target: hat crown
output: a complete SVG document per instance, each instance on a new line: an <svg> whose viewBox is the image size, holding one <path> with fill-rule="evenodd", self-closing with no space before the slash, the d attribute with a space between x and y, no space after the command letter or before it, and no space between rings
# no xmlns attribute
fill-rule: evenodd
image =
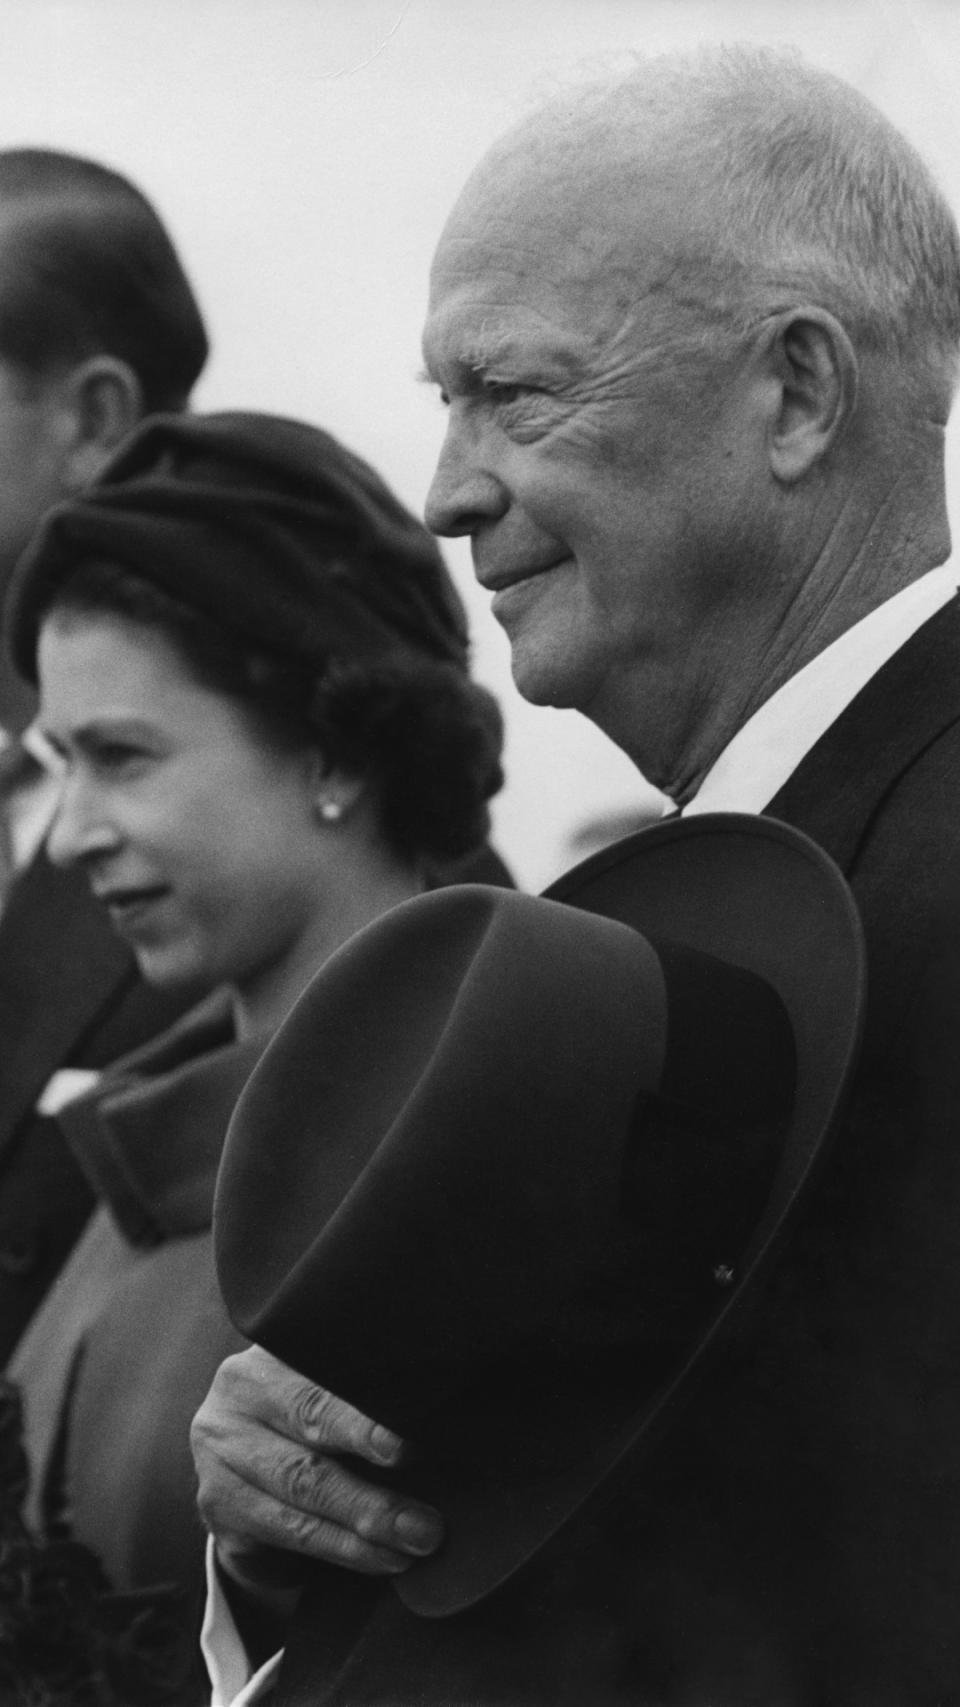
<svg viewBox="0 0 960 1707"><path fill-rule="evenodd" d="M496 1375L516 1381L535 1369L541 1387L618 1377L625 1359L647 1358L656 1374L716 1296L716 1268L739 1262L773 1176L795 1085L790 1023L777 993L751 972L675 945L659 946L619 922L508 891L465 886L420 896L369 927L321 971L299 1006L309 1017L310 1054L285 1073L286 1041L277 1039L237 1111L218 1196L219 1243L232 1313L244 1333L401 1433L451 1446L450 1407L466 1419ZM249 1263L250 1211L274 1229L267 1254ZM306 1144L316 1182L309 1196L293 1191ZM486 1430L485 1451L491 1458L516 1446ZM682 1220L668 1212L683 1198Z"/></svg>
<svg viewBox="0 0 960 1707"><path fill-rule="evenodd" d="M464 609L433 538L366 463L320 429L295 419L240 412L205 415L171 414L150 417L135 430L94 483L50 511L17 567L8 596L7 624L14 661L23 675L35 680L37 629L60 584L83 562L95 559L119 564L261 646L311 663L338 650L365 660L403 653L466 668L467 632Z"/></svg>

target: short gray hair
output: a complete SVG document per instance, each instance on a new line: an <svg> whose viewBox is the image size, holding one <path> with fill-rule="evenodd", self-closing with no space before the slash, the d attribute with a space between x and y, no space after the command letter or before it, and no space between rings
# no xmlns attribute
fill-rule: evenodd
<svg viewBox="0 0 960 1707"><path fill-rule="evenodd" d="M737 45L645 60L614 80L588 83L548 103L541 115L560 143L582 151L585 133L600 132L615 146L628 198L634 141L643 145L637 168L662 157L689 173L686 181L704 185L710 223L691 218L689 244L675 260L670 294L741 334L775 311L809 300L835 314L858 347L889 354L907 367L901 377L915 393L949 400L960 359L960 239L954 217L932 174L911 144L866 98L836 76L807 64L795 51Z"/></svg>

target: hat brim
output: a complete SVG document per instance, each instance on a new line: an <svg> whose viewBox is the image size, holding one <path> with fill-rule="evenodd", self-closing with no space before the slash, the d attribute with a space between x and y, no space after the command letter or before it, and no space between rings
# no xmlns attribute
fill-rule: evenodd
<svg viewBox="0 0 960 1707"><path fill-rule="evenodd" d="M445 1516L446 1541L434 1556L416 1563L392 1585L406 1606L423 1617L449 1617L488 1596L525 1565L593 1498L600 1497L618 1467L650 1450L721 1354L763 1275L769 1270L818 1172L852 1072L860 1037L865 981L862 930L848 887L827 855L805 836L773 820L737 815L706 815L645 828L582 863L552 886L544 897L630 927L648 939L675 942L762 975L780 995L791 1020L798 1058L795 1099L774 1183L738 1271L718 1284L715 1308L654 1388L646 1371L630 1382L560 1396L560 1431L567 1449L556 1468L557 1398L545 1394L541 1420L551 1437L550 1464L536 1465L537 1403L525 1394L524 1441L514 1469L502 1461L496 1470L462 1456L447 1465L430 1453L404 1467L401 1484L406 1492L437 1506ZM236 1117L249 1138L253 1129L267 1144L272 1094L313 1042L309 998L298 1005L261 1065Z"/></svg>
<svg viewBox="0 0 960 1707"><path fill-rule="evenodd" d="M865 988L865 955L860 920L848 887L828 855L808 838L775 820L736 814L707 814L646 827L587 859L551 886L545 896L628 924L646 936L677 941L759 973L775 987L788 1009L797 1045L797 1088L793 1114L772 1190L743 1262L710 1319L654 1395L631 1405L628 1394L599 1397L600 1420L581 1462L532 1479L515 1478L507 1489L479 1474L474 1484L430 1466L411 1478L411 1488L442 1510L450 1539L436 1555L415 1565L392 1585L407 1607L425 1617L449 1616L472 1605L511 1577L568 1523L626 1459L651 1451L727 1346L759 1282L768 1271L816 1180L847 1091L861 1036Z"/></svg>

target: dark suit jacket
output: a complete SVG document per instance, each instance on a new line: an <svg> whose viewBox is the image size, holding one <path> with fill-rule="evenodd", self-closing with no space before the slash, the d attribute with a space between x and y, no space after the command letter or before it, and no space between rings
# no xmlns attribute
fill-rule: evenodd
<svg viewBox="0 0 960 1707"><path fill-rule="evenodd" d="M768 810L808 832L831 852L852 883L866 929L870 980L865 1047L847 1119L814 1201L735 1349L692 1398L668 1440L626 1468L603 1508L592 1508L509 1587L466 1615L432 1622L407 1614L389 1588L331 1571L317 1572L291 1632L277 1707L521 1707L623 1707L953 1707L960 1702L960 608L956 601L929 621L867 686L808 756Z"/></svg>
<svg viewBox="0 0 960 1707"><path fill-rule="evenodd" d="M55 1122L32 1113L38 1096L54 1072L67 1065L98 1069L162 1030L188 1003L185 995L172 998L149 990L138 977L132 957L112 929L102 908L92 899L84 876L55 870L41 854L14 882L0 918L0 1366L5 1362L88 1217L93 1201L89 1186L65 1144Z"/></svg>

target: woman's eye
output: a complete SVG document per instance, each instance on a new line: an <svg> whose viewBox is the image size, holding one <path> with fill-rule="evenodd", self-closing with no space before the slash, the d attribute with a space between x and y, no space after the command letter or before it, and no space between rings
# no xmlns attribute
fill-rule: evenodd
<svg viewBox="0 0 960 1707"><path fill-rule="evenodd" d="M142 759L146 757L144 750L126 743L105 743L97 749L94 756L97 764L104 768L115 769Z"/></svg>

